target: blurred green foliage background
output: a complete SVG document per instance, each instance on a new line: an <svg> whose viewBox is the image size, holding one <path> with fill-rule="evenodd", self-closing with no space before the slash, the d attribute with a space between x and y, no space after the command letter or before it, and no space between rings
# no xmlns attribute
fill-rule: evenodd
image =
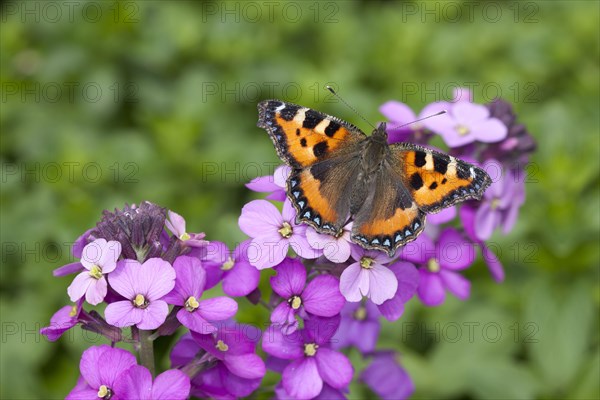
<svg viewBox="0 0 600 400"><path fill-rule="evenodd" d="M68 244L100 218L101 211L148 199L186 216L189 231L205 231L210 239L234 243L244 238L236 225L242 204L258 196L243 187L253 177L271 173L278 160L266 132L256 127L258 100L274 97L310 106L368 128L359 118L322 89L330 83L370 121L382 120L377 107L389 99L404 101L418 111L428 102L451 99L453 87L472 86L476 102L486 102L498 95L513 103L520 119L537 139L539 148L528 167L527 199L515 229L507 236L497 234L492 241L507 271L505 284L494 283L481 260L466 273L473 283L473 296L465 303L451 298L441 307L429 309L413 301L400 322L384 324L379 347L397 349L417 388L414 398L599 398L599 170L599 5L598 1L388 2L243 2L207 3L186 1L62 2L4 2L1 7L1 213L1 398L61 398L76 384L80 353L96 339L77 330L53 344L36 334L58 308L67 303L68 277L53 279L52 270L72 260ZM263 325L268 315L241 298L241 320ZM358 383L352 385L350 398L367 397L368 390ZM170 340L161 340L158 353L165 368ZM349 354L359 369L366 364L357 353ZM274 384L276 376L267 376L265 386Z"/></svg>

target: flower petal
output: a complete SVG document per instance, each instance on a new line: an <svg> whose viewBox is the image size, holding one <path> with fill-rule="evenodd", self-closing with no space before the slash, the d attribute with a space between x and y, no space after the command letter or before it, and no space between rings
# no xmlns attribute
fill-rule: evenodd
<svg viewBox="0 0 600 400"><path fill-rule="evenodd" d="M446 228L440 235L438 243L438 257L437 257L441 267L454 270L461 270L466 268L472 264L475 260L476 256L475 246L469 242L454 228Z"/></svg>
<svg viewBox="0 0 600 400"><path fill-rule="evenodd" d="M393 121L400 124L405 123L409 123L417 119L416 115L412 109L407 105L403 103L396 101L392 100L385 103L379 108L380 113L384 115L388 120Z"/></svg>
<svg viewBox="0 0 600 400"><path fill-rule="evenodd" d="M90 286L95 279L89 275L88 270L85 270L76 276L72 282L67 289L67 292L71 301L75 302L81 298L88 290Z"/></svg>
<svg viewBox="0 0 600 400"><path fill-rule="evenodd" d="M316 277L308 284L301 297L305 310L312 314L325 317L332 317L340 312L345 303L345 299L342 295L339 288L340 284L339 280L330 275L321 275Z"/></svg>
<svg viewBox="0 0 600 400"><path fill-rule="evenodd" d="M152 391L151 400L184 400L188 398L191 387L190 378L180 370L172 369L164 372L157 376L152 387Z"/></svg>
<svg viewBox="0 0 600 400"><path fill-rule="evenodd" d="M262 378L266 372L266 368L262 359L257 354L251 353L246 354L236 355L225 355L224 360L223 360L228 370L232 373L244 379L253 379Z"/></svg>
<svg viewBox="0 0 600 400"><path fill-rule="evenodd" d="M270 326L264 333L262 341L262 347L265 352L273 356L281 359L292 360L303 356L303 339L299 331L297 331L289 335L284 335L277 326Z"/></svg>
<svg viewBox="0 0 600 400"><path fill-rule="evenodd" d="M247 295L257 288L260 280L260 272L246 260L238 260L231 271L225 275L222 286L224 291L227 295L235 297Z"/></svg>
<svg viewBox="0 0 600 400"><path fill-rule="evenodd" d="M136 325L140 329L149 330L158 328L165 320L169 312L168 306L166 302L162 300L154 300L143 310L144 312L141 321Z"/></svg>
<svg viewBox="0 0 600 400"><path fill-rule="evenodd" d="M441 270L439 273L441 280L446 288L457 297L462 300L466 300L470 294L470 282L465 278L459 274L453 271Z"/></svg>
<svg viewBox="0 0 600 400"><path fill-rule="evenodd" d="M372 268L368 270L369 274L369 298L377 305L381 304L385 301L391 299L396 293L398 286L398 282L396 277L392 271L388 268L378 264L374 264Z"/></svg>
<svg viewBox="0 0 600 400"><path fill-rule="evenodd" d="M148 400L152 399L152 376L146 367L139 365L133 365L122 375L116 383L114 389L119 398L128 399L148 399Z"/></svg>
<svg viewBox="0 0 600 400"><path fill-rule="evenodd" d="M491 118L485 121L480 122L475 126L473 128L473 135L480 141L486 143L493 143L498 142L506 138L508 131L507 127L499 120L495 118Z"/></svg>
<svg viewBox="0 0 600 400"><path fill-rule="evenodd" d="M340 277L340 291L347 301L354 302L360 301L364 295L369 294L369 274L362 268L358 262L356 262L347 267L342 273Z"/></svg>
<svg viewBox="0 0 600 400"><path fill-rule="evenodd" d="M189 312L184 307L177 312L177 318L179 322L190 330L202 334L210 334L216 331L217 329L214 325L209 322L204 318L197 311L193 312Z"/></svg>
<svg viewBox="0 0 600 400"><path fill-rule="evenodd" d="M119 261L119 265L115 271L108 275L108 280L111 287L122 296L131 300L136 296L138 270L142 267L140 263L135 260L126 259Z"/></svg>
<svg viewBox="0 0 600 400"><path fill-rule="evenodd" d="M105 320L111 325L119 327L126 327L138 324L142 319L144 311L134 307L130 300L120 301L108 304L105 310Z"/></svg>
<svg viewBox="0 0 600 400"><path fill-rule="evenodd" d="M282 226L283 218L275 206L271 203L265 200L253 200L245 205L242 209L238 222L240 229L247 235L253 238L270 231L277 231Z"/></svg>
<svg viewBox="0 0 600 400"><path fill-rule="evenodd" d="M273 289L277 294L287 300L294 295L300 295L304 288L306 281L306 267L297 259L286 258L282 263L275 267L277 274L269 279Z"/></svg>
<svg viewBox="0 0 600 400"><path fill-rule="evenodd" d="M238 305L236 301L227 297L222 296L219 297L203 300L199 302L199 308L195 311L198 313L204 318L211 321L220 321L228 319L234 316L238 309Z"/></svg>
<svg viewBox="0 0 600 400"><path fill-rule="evenodd" d="M492 210L489 203L482 203L475 215L475 232L479 240L488 240L492 236L493 232L500 222L500 215L496 210Z"/></svg>
<svg viewBox="0 0 600 400"><path fill-rule="evenodd" d="M326 383L333 387L338 389L346 387L352 379L353 373L353 369L351 363L345 355L339 352L326 348L319 348L315 357L317 364L319 374Z"/></svg>
<svg viewBox="0 0 600 400"><path fill-rule="evenodd" d="M260 236L253 239L248 249L248 259L251 265L255 266L259 270L273 267L281 263L287 255L289 247L289 244L287 240L282 240L278 233L267 234Z"/></svg>
<svg viewBox="0 0 600 400"><path fill-rule="evenodd" d="M160 258L151 258L146 260L137 272L137 281L134 287L142 294L143 294L151 301L159 299L169 293L174 288L176 275L175 271L171 265L166 261Z"/></svg>
<svg viewBox="0 0 600 400"><path fill-rule="evenodd" d="M103 276L97 280L93 278L91 283L86 292L86 300L89 304L93 305L97 305L101 303L104 299L107 293L107 279Z"/></svg>
<svg viewBox="0 0 600 400"><path fill-rule="evenodd" d="M282 378L284 388L289 395L296 399L310 399L316 396L321 392L323 385L323 381L317 368L317 364L315 358L301 358L293 362L286 367L283 373Z"/></svg>
<svg viewBox="0 0 600 400"><path fill-rule="evenodd" d="M421 269L419 271L420 276L419 285L417 292L421 301L428 306L436 306L442 304L445 300L445 291L438 273L431 273Z"/></svg>

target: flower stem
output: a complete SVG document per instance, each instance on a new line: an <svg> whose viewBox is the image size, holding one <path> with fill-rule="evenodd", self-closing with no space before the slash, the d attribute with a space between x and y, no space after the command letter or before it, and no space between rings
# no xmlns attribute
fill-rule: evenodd
<svg viewBox="0 0 600 400"><path fill-rule="evenodd" d="M146 330L139 330L139 338L140 348L139 352L141 365L145 366L149 370L153 377L155 376L155 368L154 355L153 342L150 337L152 331Z"/></svg>

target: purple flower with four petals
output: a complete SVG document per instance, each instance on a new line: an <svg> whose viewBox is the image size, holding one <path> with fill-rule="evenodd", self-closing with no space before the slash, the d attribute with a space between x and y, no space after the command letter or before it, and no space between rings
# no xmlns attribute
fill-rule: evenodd
<svg viewBox="0 0 600 400"><path fill-rule="evenodd" d="M353 302L357 302L361 300L363 296L367 296L376 304L381 304L385 301L390 299L395 295L398 286L398 282L393 272L382 264L392 261L385 253L378 251L368 251L358 246L353 245L351 254L355 262L349 265L343 272L340 278L340 289L347 301Z"/></svg>
<svg viewBox="0 0 600 400"><path fill-rule="evenodd" d="M119 327L125 327L135 325L140 329L149 330L158 328L165 320L169 312L168 305L162 298L175 287L175 271L169 263L159 258L151 258L142 264L135 260L126 259L119 262L119 267L109 277L110 286L126 300L114 302L108 305L105 310L106 321L110 324Z"/></svg>
<svg viewBox="0 0 600 400"><path fill-rule="evenodd" d="M296 224L295 219L296 213L289 200L284 201L282 214L274 205L265 200L254 200L244 206L239 221L240 230L252 238L251 245L248 251L248 258L251 264L255 266L260 270L280 264L286 256L290 247L295 253L304 258L309 259L317 258L321 253L310 246L305 235L307 224Z"/></svg>
<svg viewBox="0 0 600 400"><path fill-rule="evenodd" d="M114 271L117 266L117 261L121 253L121 244L116 241L107 241L104 239L97 239L85 246L82 252L82 257L80 261L85 270L77 275L67 290L71 301L75 302L85 295L86 301L92 305L96 305L102 302L107 294L108 284L105 275Z"/></svg>
<svg viewBox="0 0 600 400"><path fill-rule="evenodd" d="M110 398L117 399L123 395L115 390L120 376L132 366L136 364L136 358L130 353L125 350L117 348L113 348L107 345L92 346L83 352L80 362L80 370L81 376L76 386L66 397L67 400Z"/></svg>
<svg viewBox="0 0 600 400"><path fill-rule="evenodd" d="M292 361L285 368L282 375L283 387L290 396L297 399L310 399L318 395L322 390L324 382L336 389L345 388L351 381L353 374L353 367L345 355L330 348L330 340L340 325L340 316L332 318L313 317L305 321L305 328L297 331L290 335L286 335L277 327L272 327L266 332L262 342L264 351L275 357Z"/></svg>
<svg viewBox="0 0 600 400"><path fill-rule="evenodd" d="M332 317L338 314L346 301L340 292L338 279L330 275L318 275L306 284L307 277L306 268L298 259L286 258L281 264L275 267L278 274L270 279L272 290L284 299L271 313L271 322L284 328L288 334L296 330L298 322L295 317L299 314L305 316L304 312L323 317Z"/></svg>
<svg viewBox="0 0 600 400"><path fill-rule="evenodd" d="M119 377L115 384L115 389L120 398L127 399L152 400L184 400L188 398L191 386L189 377L182 372L176 369L168 370L158 375L153 382L151 373L147 368L137 365L133 365L123 373Z"/></svg>
<svg viewBox="0 0 600 400"><path fill-rule="evenodd" d="M402 250L401 257L420 266L419 271L420 278L417 292L421 300L425 305L434 306L441 304L445 301L445 291L448 290L461 300L468 298L470 293L470 282L461 276L458 272L468 267L474 262L475 256L474 246L469 242L454 228L447 228L440 235L436 244L423 232L415 241L408 244Z"/></svg>
<svg viewBox="0 0 600 400"><path fill-rule="evenodd" d="M208 299L200 300L203 293L206 277L206 273L203 268L199 259L187 256L180 256L175 260L173 265L176 275L175 286L172 291L163 297L165 302L182 307L177 313L177 318L181 324L193 331L205 334L213 333L217 328L209 321L221 321L229 319L236 313L238 308L237 304L234 300L224 296Z"/></svg>

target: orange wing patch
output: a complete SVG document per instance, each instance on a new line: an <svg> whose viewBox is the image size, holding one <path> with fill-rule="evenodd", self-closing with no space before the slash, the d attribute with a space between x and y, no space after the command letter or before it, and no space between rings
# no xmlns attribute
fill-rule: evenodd
<svg viewBox="0 0 600 400"><path fill-rule="evenodd" d="M423 229L425 224L425 214L413 203L412 207L406 209L396 208L392 216L387 218L383 217L376 217L355 225L352 234L352 239L363 247L370 249L384 250L389 256L393 256L397 247L415 239Z"/></svg>
<svg viewBox="0 0 600 400"><path fill-rule="evenodd" d="M279 156L289 165L295 168L301 168L310 166L329 157L335 151L348 146L349 143L354 143L358 140L363 140L365 136L351 131L339 120L308 108L275 100L268 100L259 104L259 119L258 126L266 129L275 145Z"/></svg>
<svg viewBox="0 0 600 400"><path fill-rule="evenodd" d="M289 196L297 212L296 223L305 222L322 232L337 234L340 228L336 227L338 219L338 214L331 204L322 194L320 186L322 184L312 174L309 169L306 169L293 172L287 182Z"/></svg>
<svg viewBox="0 0 600 400"><path fill-rule="evenodd" d="M399 171L419 208L427 212L436 212L457 202L471 198L480 199L484 191L492 183L486 172L475 166L448 155L413 145L400 145L405 148L397 148L393 149L401 161Z"/></svg>

